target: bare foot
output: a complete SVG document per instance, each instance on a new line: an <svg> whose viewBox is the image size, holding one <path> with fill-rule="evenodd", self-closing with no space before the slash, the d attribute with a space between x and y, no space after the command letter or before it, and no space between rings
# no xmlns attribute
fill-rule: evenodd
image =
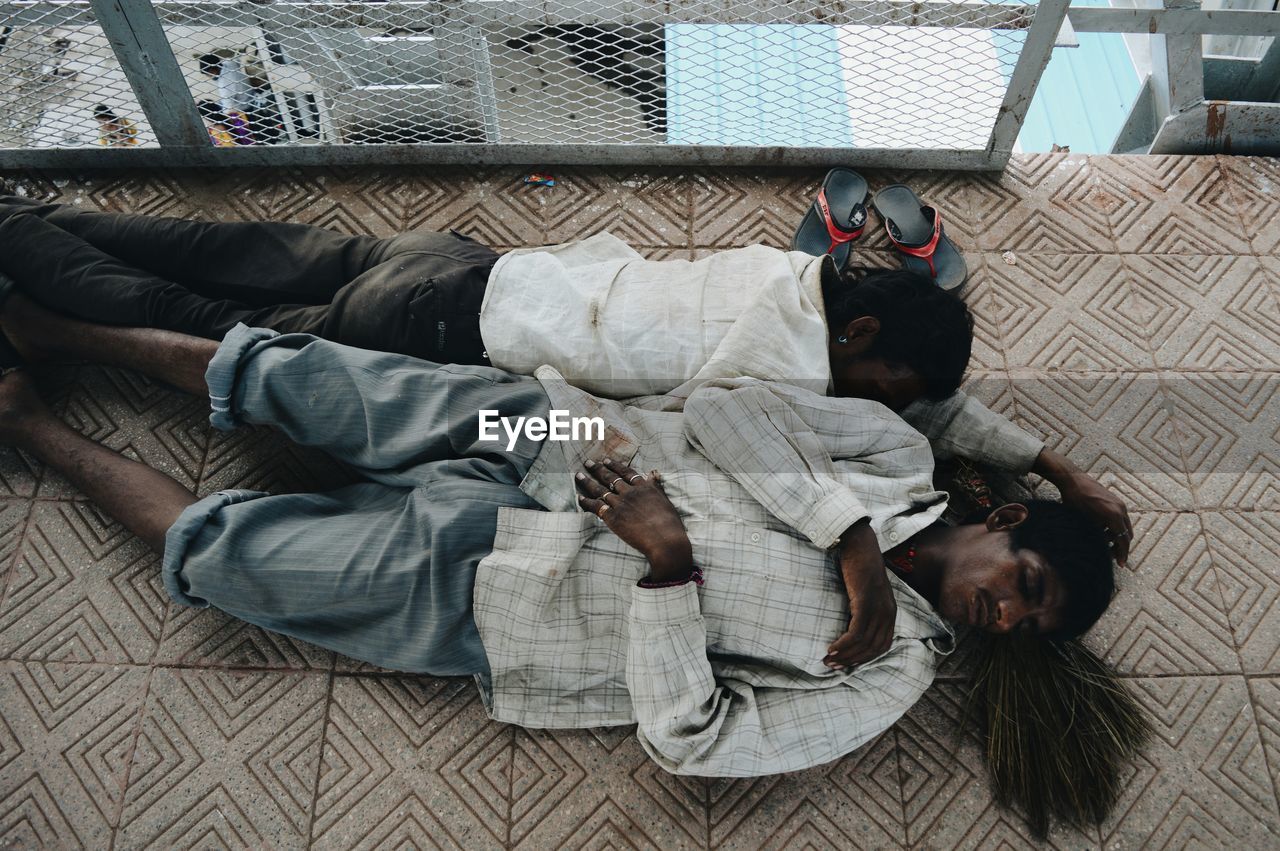
<svg viewBox="0 0 1280 851"><path fill-rule="evenodd" d="M17 369L0 376L0 443L8 445L22 445L25 439L36 427L52 418L52 413L38 394L29 374L25 370Z"/></svg>
<svg viewBox="0 0 1280 851"><path fill-rule="evenodd" d="M43 342L49 340L52 334L56 333L56 325L60 317L16 290L7 297L0 309L0 327L9 341L27 363L35 363L48 359L50 354Z"/></svg>

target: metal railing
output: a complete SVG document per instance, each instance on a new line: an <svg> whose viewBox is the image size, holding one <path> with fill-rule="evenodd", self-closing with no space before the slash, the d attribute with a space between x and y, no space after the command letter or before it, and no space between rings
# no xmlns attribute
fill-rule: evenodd
<svg viewBox="0 0 1280 851"><path fill-rule="evenodd" d="M960 169L999 169L1008 159L1053 46L1071 39L1067 0L996 2L907 2L895 0L410 0L376 3L251 0L15 0L0 3L0 166L265 165L452 162L456 163L859 164ZM1072 9L1074 28L1107 31L1268 34L1280 13L1215 13L1185 10Z"/></svg>

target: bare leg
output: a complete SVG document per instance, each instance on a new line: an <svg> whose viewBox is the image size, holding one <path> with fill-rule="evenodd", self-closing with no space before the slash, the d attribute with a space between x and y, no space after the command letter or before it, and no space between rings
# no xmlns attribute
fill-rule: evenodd
<svg viewBox="0 0 1280 851"><path fill-rule="evenodd" d="M0 309L0 326L18 351L29 361L54 360L80 360L132 369L194 395L204 396L207 392L204 376L209 363L218 347L217 341L164 330L100 325L57 314L37 304L19 293L13 293Z"/></svg>
<svg viewBox="0 0 1280 851"><path fill-rule="evenodd" d="M26 373L17 371L0 378L0 441L28 452L59 472L92 501L158 552L163 552L167 531L185 508L196 501L196 497L167 475L98 445L53 416L35 391Z"/></svg>

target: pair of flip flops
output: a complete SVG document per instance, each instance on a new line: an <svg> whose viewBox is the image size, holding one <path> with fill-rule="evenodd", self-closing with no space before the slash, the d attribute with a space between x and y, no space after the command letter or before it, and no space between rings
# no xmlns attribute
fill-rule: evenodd
<svg viewBox="0 0 1280 851"><path fill-rule="evenodd" d="M792 249L815 255L830 254L840 269L848 263L853 241L863 234L868 218L868 202L884 222L888 238L902 254L904 266L909 270L930 277L942 288L949 290L960 286L967 277L967 268L961 254L945 234L940 211L923 203L910 188L900 183L883 188L872 198L866 180L854 170L836 167L828 173L814 203L804 217L792 241Z"/></svg>

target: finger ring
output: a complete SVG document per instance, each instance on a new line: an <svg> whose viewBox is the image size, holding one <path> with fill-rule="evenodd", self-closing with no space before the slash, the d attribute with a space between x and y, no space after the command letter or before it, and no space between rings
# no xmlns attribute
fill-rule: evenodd
<svg viewBox="0 0 1280 851"><path fill-rule="evenodd" d="M633 484L638 479L643 480L644 477L640 474L636 473L628 479L628 484Z"/></svg>
<svg viewBox="0 0 1280 851"><path fill-rule="evenodd" d="M596 510L597 516L603 520L604 514L612 508L607 504L603 504Z"/></svg>
<svg viewBox="0 0 1280 851"><path fill-rule="evenodd" d="M623 481L623 477L616 477L608 486L611 491L614 491L617 481Z"/></svg>

